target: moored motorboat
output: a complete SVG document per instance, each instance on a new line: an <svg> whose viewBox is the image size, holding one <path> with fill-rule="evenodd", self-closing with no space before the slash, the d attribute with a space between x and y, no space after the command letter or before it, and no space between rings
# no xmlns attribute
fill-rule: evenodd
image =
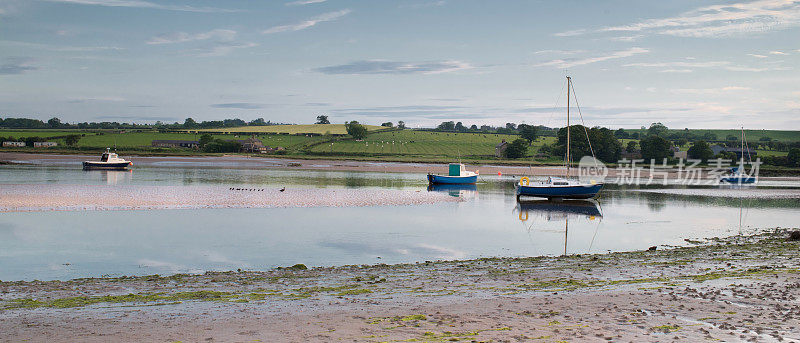
<svg viewBox="0 0 800 343"><path fill-rule="evenodd" d="M87 170L90 169L119 170L124 170L131 166L132 162L121 158L115 153L110 152L110 149L107 148L107 151L103 153L99 161L83 161L83 169Z"/></svg>
<svg viewBox="0 0 800 343"><path fill-rule="evenodd" d="M449 171L448 175L427 174L427 178L430 184L475 184L477 181L478 173L477 172L466 171L465 166L459 163L451 163L449 166Z"/></svg>

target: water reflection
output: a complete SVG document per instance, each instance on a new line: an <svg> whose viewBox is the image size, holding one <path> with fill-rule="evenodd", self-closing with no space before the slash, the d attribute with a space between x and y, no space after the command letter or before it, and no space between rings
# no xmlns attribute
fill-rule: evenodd
<svg viewBox="0 0 800 343"><path fill-rule="evenodd" d="M586 219L597 222L588 250L591 250L596 236L599 229L599 223L602 218L602 212L599 203L593 200L575 200L563 201L535 200L533 201L519 201L515 210L520 221L526 228L530 236L534 230L545 231L553 231L553 229L544 225L538 225L534 227L542 219L547 222L558 222L563 221L564 245L563 255L568 255L569 229L569 222L570 218L577 219ZM527 224L528 220L531 224ZM561 229L554 229L558 231Z"/></svg>
<svg viewBox="0 0 800 343"><path fill-rule="evenodd" d="M100 177L98 178L108 185L127 184L132 180L133 170L129 169L130 170L86 170L83 172L94 177Z"/></svg>
<svg viewBox="0 0 800 343"><path fill-rule="evenodd" d="M477 193L477 186L474 184L430 184L427 189L430 192L441 192L446 193L454 197L474 197Z"/></svg>

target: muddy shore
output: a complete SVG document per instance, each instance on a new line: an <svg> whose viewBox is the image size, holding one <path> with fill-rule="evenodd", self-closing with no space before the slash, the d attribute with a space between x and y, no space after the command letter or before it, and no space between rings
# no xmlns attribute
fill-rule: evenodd
<svg viewBox="0 0 800 343"><path fill-rule="evenodd" d="M122 156L134 162L134 170L137 166L160 167L168 167L189 166L207 168L225 168L264 169L273 168L307 170L345 171L378 172L429 173L445 173L448 165L439 163L415 163L316 159L312 160L262 157L252 157L236 155L224 155L222 156L201 156L193 157L171 156ZM91 160L96 160L98 156L80 155L61 155L0 152L0 161L13 164L56 165L72 165L79 166L82 161ZM478 165L466 164L467 170L476 171L483 175L495 175L500 174L510 176L564 176L564 166L513 166L482 164ZM611 168L607 177L627 176L624 172L620 173L617 169ZM645 178L649 177L648 165L636 176ZM666 172L667 178L675 178L678 174L674 171ZM705 178L709 176L706 172L702 172L698 177ZM655 179L663 178L664 172L659 172ZM577 175L577 171L573 169L572 175Z"/></svg>
<svg viewBox="0 0 800 343"><path fill-rule="evenodd" d="M530 258L495 258L461 261L438 261L414 264L357 266L305 269L301 266L262 272L237 271L187 275L81 279L63 282L1 282L0 290L0 341L271 341L292 342L521 341L544 342L571 341L677 342L698 341L800 341L800 292L798 251L800 242L787 240L787 229L768 229L759 234L689 242L697 246L637 252Z"/></svg>

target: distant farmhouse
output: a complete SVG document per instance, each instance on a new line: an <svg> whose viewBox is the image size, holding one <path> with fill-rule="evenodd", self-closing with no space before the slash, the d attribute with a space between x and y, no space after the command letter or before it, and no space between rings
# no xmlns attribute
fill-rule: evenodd
<svg viewBox="0 0 800 343"><path fill-rule="evenodd" d="M258 139L254 138L250 138L245 140L235 140L242 145L243 151L248 152L256 152L265 153L269 150L268 147L264 146L262 141Z"/></svg>
<svg viewBox="0 0 800 343"><path fill-rule="evenodd" d="M57 146L57 143L55 142L34 142L34 148L44 148L53 147Z"/></svg>
<svg viewBox="0 0 800 343"><path fill-rule="evenodd" d="M503 139L500 143L495 146L495 156L498 157L503 157L504 155L505 150L508 148L508 143Z"/></svg>
<svg viewBox="0 0 800 343"><path fill-rule="evenodd" d="M2 143L3 148L4 147L25 147L25 142L11 141L6 141Z"/></svg>
<svg viewBox="0 0 800 343"><path fill-rule="evenodd" d="M195 149L199 147L199 141L183 140L153 140L151 144L153 147L176 148L188 148Z"/></svg>

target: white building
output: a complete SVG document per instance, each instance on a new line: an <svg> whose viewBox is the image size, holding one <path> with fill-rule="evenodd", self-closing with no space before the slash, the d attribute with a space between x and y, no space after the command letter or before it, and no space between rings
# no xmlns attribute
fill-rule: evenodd
<svg viewBox="0 0 800 343"><path fill-rule="evenodd" d="M34 147L36 148L40 148L53 147L57 146L57 143L55 142L34 142Z"/></svg>
<svg viewBox="0 0 800 343"><path fill-rule="evenodd" d="M11 141L6 141L2 143L3 148L4 147L23 147L25 146L25 142Z"/></svg>

